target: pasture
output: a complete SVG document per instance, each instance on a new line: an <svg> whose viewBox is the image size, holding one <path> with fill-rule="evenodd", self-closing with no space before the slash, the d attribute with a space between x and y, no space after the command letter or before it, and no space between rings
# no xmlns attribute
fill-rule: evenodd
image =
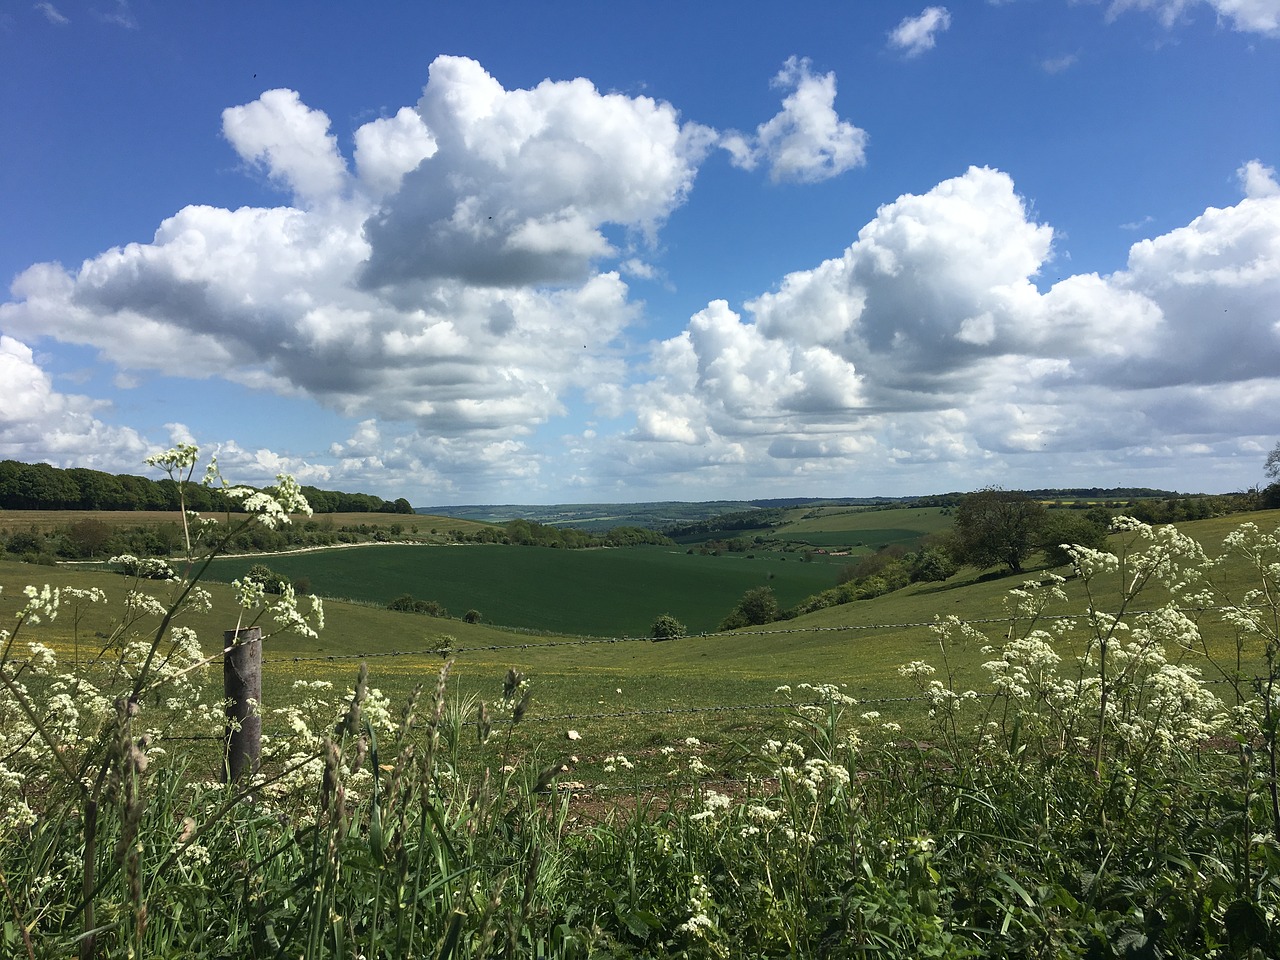
<svg viewBox="0 0 1280 960"><path fill-rule="evenodd" d="M998 644L1009 626L1002 619L1007 592L1038 572L1011 577L964 570L945 583L915 584L896 592L755 628L668 642L590 642L586 637L643 637L656 614L688 605L691 633L717 620L750 585L787 583L799 595L823 588L835 574L836 564L693 555L660 548L572 551L527 547L369 545L333 551L264 558L280 573L312 577L314 589L327 593L324 576L350 593L367 591L361 602L325 601L327 627L315 641L281 633L266 645L265 696L269 704L288 703L296 680L325 679L341 690L352 682L361 659L369 662L373 682L396 704L439 669L445 645L453 649L455 696L493 698L508 667L524 671L533 681L534 701L524 733L530 747L542 733L559 739L572 726L585 736L575 749L588 771L614 750L634 751L656 764L656 747L690 734L732 753L734 743L770 728L777 711L749 708L779 701L774 691L780 684L833 683L911 733L925 730L924 710L908 697L918 693L897 667L912 660L936 660L941 650L929 624L947 614L972 622ZM490 622L496 616L474 599L507 595L512 618L545 610L541 634L391 611L379 607L402 592L442 601L456 618L474 604ZM46 568L0 561L0 602L12 605L26 583L100 587L116 597L129 581L103 569ZM233 623L230 587L213 581L214 613L186 617L210 648ZM1212 551L1243 518L1269 530L1280 522L1280 511L1183 524ZM983 686L988 655L974 644L948 651L956 685ZM1237 664L1233 635L1220 624L1205 622L1207 647L1225 668ZM1069 599L1048 611L1054 615L1080 614L1088 603L1078 580L1064 585ZM81 636L107 628L116 612L108 606L88 612ZM216 560L217 576L231 580L258 558ZM459 593L456 602L438 586L479 582L489 593ZM65 616L50 627L60 650L72 643ZM1115 592L1093 597L1101 609L1112 609L1119 600ZM1221 570L1228 582L1248 574L1236 563ZM1259 651L1251 651L1239 666L1249 671L1260 666ZM1156 589L1144 601L1144 608L1165 600Z"/></svg>

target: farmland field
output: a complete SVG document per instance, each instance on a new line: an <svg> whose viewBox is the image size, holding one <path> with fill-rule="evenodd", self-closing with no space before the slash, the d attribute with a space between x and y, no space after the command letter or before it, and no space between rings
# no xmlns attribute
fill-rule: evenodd
<svg viewBox="0 0 1280 960"><path fill-rule="evenodd" d="M747 590L761 586L772 586L781 606L787 607L812 594L834 586L838 567L828 562L805 563L797 556L772 553L702 556L671 547L578 550L490 545L444 546L385 545L286 556L232 558L216 561L210 575L226 582L244 575L252 564L266 561L272 569L294 580L306 577L314 592L381 605L403 594L442 603L454 617L476 608L488 623L544 631L602 636L645 635L656 616L669 612L696 633L713 630Z"/></svg>
<svg viewBox="0 0 1280 960"><path fill-rule="evenodd" d="M508 667L519 668L535 679L534 729L546 730L541 717L602 714L579 749L584 759L612 748L640 748L689 734L724 743L767 721L767 716L737 709L774 700L773 689L781 683L832 682L912 730L924 716L918 704L895 701L914 692L896 668L909 660L936 660L940 651L928 625L939 614L973 620L998 643L1007 624L981 625L1002 612L1004 596L1025 577L982 577L967 569L946 583L918 584L874 599L835 606L792 620L743 631L671 642L574 645L575 635L643 635L657 613L692 604L688 623L694 633L723 614L748 586L767 583L807 594L830 582L836 565L733 556L701 557L656 548L574 551L495 546L419 547L390 545L264 559L283 574L312 577L314 588L328 593L321 578L331 576L348 595L360 588L389 597L405 592L442 601L456 617L473 604L428 587L482 580L495 599L505 590L513 617L528 608L564 622L551 636L536 637L491 626L395 612L360 603L326 602L326 628L315 641L283 633L267 646L266 697L273 704L288 700L294 680L324 678L343 688L351 682L360 659L368 658L374 683L396 701L440 667L441 656L428 652L452 636L458 691L491 697ZM10 610L26 583L102 587L114 599L80 627L89 636L119 614L119 598L130 581L103 569L49 568L0 560L0 606ZM1181 525L1214 551L1224 535L1246 519L1269 531L1280 522L1280 510ZM214 583L215 612L187 618L209 650L222 631L235 626L229 587ZM986 654L973 647L950 651L957 684L981 685ZM1223 664L1233 660L1232 636L1217 627L1206 638ZM49 637L64 652L71 642L69 613L50 624ZM610 608L633 604L632 629L609 629ZM1086 606L1077 582L1066 584L1070 601L1051 612L1078 613ZM255 560L221 560L218 575L230 579ZM675 710L637 720L630 711ZM1102 610L1113 607L1115 597L1095 597ZM1229 580L1245 572L1229 566L1222 571ZM497 615L476 604L489 622ZM578 608L566 603L576 589ZM150 591L165 597L163 583ZM1161 602L1156 590L1147 605Z"/></svg>

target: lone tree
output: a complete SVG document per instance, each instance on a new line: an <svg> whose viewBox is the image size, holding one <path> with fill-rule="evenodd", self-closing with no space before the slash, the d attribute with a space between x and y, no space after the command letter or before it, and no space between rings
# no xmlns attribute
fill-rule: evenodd
<svg viewBox="0 0 1280 960"><path fill-rule="evenodd" d="M1261 491L1261 507L1270 509L1280 507L1280 443L1277 443L1267 456L1264 467L1265 474L1272 482Z"/></svg>
<svg viewBox="0 0 1280 960"><path fill-rule="evenodd" d="M669 614L664 614L657 617L651 627L651 637L655 640L669 640L683 638L687 633L687 627L675 617Z"/></svg>
<svg viewBox="0 0 1280 960"><path fill-rule="evenodd" d="M960 562L981 568L1004 563L1014 572L1021 572L1023 561L1036 550L1046 511L1040 503L1023 492L989 488L962 497L955 514L955 543L956 559Z"/></svg>

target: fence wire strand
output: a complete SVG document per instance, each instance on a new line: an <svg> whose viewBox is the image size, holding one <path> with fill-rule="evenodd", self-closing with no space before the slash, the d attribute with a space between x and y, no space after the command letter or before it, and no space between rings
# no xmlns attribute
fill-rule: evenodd
<svg viewBox="0 0 1280 960"><path fill-rule="evenodd" d="M860 631L922 629L940 625L941 620L801 627L751 631L744 633L703 633L661 640L650 637L587 637L571 640L463 646L444 645L416 650L264 658L264 662L285 662L296 663L412 657L450 657L465 653L523 651L568 647L632 643L661 643L678 644L718 638L772 636ZM1002 624L1011 622L1016 618L1006 617L961 618L965 624ZM1036 620L1065 620L1088 619L1093 613L1039 615ZM1151 610L1127 611L1122 619L1158 612ZM1204 613L1204 608L1178 608L1181 613Z"/></svg>

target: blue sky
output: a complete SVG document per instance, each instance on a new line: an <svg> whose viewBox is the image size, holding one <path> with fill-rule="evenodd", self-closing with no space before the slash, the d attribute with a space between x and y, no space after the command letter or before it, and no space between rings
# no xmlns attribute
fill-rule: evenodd
<svg viewBox="0 0 1280 960"><path fill-rule="evenodd" d="M1255 484L1280 427L1280 0L1013 0L932 5L899 3L216 4L57 0L0 7L0 276L0 457L137 473L147 452L194 439L237 481L264 483L285 471L310 484L432 504L911 494L984 487L1141 485L1222 492Z"/></svg>

